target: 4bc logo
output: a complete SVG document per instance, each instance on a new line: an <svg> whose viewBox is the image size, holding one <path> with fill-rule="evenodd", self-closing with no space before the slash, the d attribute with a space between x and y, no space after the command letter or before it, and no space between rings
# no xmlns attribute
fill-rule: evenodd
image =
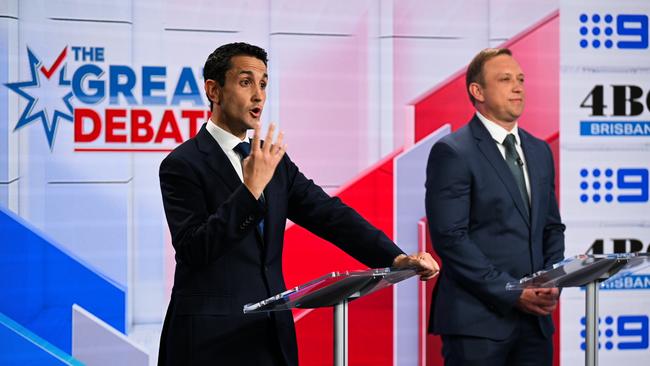
<svg viewBox="0 0 650 366"><path fill-rule="evenodd" d="M579 106L581 107L590 110L590 116L598 116L629 117L638 116L644 113L646 109L650 112L650 93L644 96L645 92L642 88L636 85L611 85L611 99L607 98L611 105L606 104L605 89L603 85L595 85Z"/></svg>
<svg viewBox="0 0 650 366"><path fill-rule="evenodd" d="M613 253L617 254L642 252L644 251L644 242L636 238L614 238L607 240L598 237L591 245L588 251L591 251L592 254L596 254ZM649 242L645 250L646 252L650 253L650 244Z"/></svg>

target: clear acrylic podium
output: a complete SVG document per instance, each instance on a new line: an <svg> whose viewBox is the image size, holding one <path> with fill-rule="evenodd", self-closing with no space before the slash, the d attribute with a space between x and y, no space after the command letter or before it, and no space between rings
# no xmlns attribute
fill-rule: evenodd
<svg viewBox="0 0 650 366"><path fill-rule="evenodd" d="M586 305L585 309L586 327L586 334L585 365L590 366L598 366L598 333L597 329L598 319L598 291L603 282L626 276L650 265L650 253L632 253L627 254L583 255L578 255L555 264L552 269L540 271L516 282L507 283L506 290L520 290L528 288L550 288L579 287L586 286Z"/></svg>
<svg viewBox="0 0 650 366"><path fill-rule="evenodd" d="M288 310L294 308L307 308L334 307L334 366L348 366L348 339L347 335L348 323L348 303L354 300L395 284L416 275L415 269L398 269L384 268L359 271L333 272L254 304L248 304L244 306L244 313Z"/></svg>

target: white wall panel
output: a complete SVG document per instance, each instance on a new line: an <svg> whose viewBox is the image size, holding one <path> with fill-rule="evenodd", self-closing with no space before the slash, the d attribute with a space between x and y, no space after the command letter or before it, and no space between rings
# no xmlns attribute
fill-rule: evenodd
<svg viewBox="0 0 650 366"><path fill-rule="evenodd" d="M490 41L496 43L490 46L496 46L506 41L555 11L559 9L559 0L522 1L512 0L488 0L489 32L489 37Z"/></svg>
<svg viewBox="0 0 650 366"><path fill-rule="evenodd" d="M313 1L289 0L271 0L270 15L271 20L270 29L270 35L278 33L339 34L350 34L356 32L359 18L366 14L372 1L368 0L359 0L346 2L321 0Z"/></svg>
<svg viewBox="0 0 650 366"><path fill-rule="evenodd" d="M293 36L273 35L275 72L274 79L282 81L279 92L280 124L289 146L288 152L306 175L327 188L340 185L360 171L365 161L366 147L363 143L365 139L367 112L366 108L367 96L365 67L366 61L365 38L350 36L333 37L327 36Z"/></svg>
<svg viewBox="0 0 650 366"><path fill-rule="evenodd" d="M437 1L415 0L393 0L394 23L393 36L408 37L436 37L456 39L469 38L482 38L487 39L487 30L488 0L447 0Z"/></svg>
<svg viewBox="0 0 650 366"><path fill-rule="evenodd" d="M18 183L19 175L18 164L18 136L12 132L19 115L19 102L17 97L6 88L0 86L0 202L6 207L18 213ZM0 84L16 81L18 74L18 6L18 0L8 0L0 3Z"/></svg>
<svg viewBox="0 0 650 366"><path fill-rule="evenodd" d="M18 164L18 137L12 132L19 115L18 107L18 99L8 88L2 87L0 91L0 185L4 186L5 195L2 202L9 203L9 184L19 178ZM4 4L5 8L0 10L0 30L0 85L17 80L18 70L17 54L18 50L18 20L13 18L17 16L17 5L14 1ZM10 209L17 210L17 206L11 204ZM17 195L11 201L16 204Z"/></svg>
<svg viewBox="0 0 650 366"><path fill-rule="evenodd" d="M45 231L62 246L122 286L127 287L127 264L130 259L128 250L129 238L129 210L131 185L127 183L121 184L114 183L80 184L72 183L68 184L48 184L45 191Z"/></svg>
<svg viewBox="0 0 650 366"><path fill-rule="evenodd" d="M0 16L7 17L17 17L18 15L18 0L6 0L1 2L0 3Z"/></svg>
<svg viewBox="0 0 650 366"><path fill-rule="evenodd" d="M242 32L261 30L268 32L268 1L264 0L240 1L216 0L201 0L189 2L181 0L168 0L163 3L165 28L207 31Z"/></svg>
<svg viewBox="0 0 650 366"><path fill-rule="evenodd" d="M146 350L134 343L118 331L83 308L75 304L72 308L72 353L73 357L87 365L104 366L122 365L139 366L148 366L150 362L148 354Z"/></svg>
<svg viewBox="0 0 650 366"><path fill-rule="evenodd" d="M125 22L131 22L131 18L132 0L86 0L82 1L72 0L58 0L54 1L43 1L48 17L55 18L77 19L88 20L98 20L116 22L114 21Z"/></svg>

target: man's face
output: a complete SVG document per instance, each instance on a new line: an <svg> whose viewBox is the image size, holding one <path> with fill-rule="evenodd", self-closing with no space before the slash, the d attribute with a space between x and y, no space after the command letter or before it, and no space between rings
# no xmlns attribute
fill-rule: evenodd
<svg viewBox="0 0 650 366"><path fill-rule="evenodd" d="M254 129L260 118L266 98L266 88L268 80L267 69L264 62L254 57L244 55L231 57L231 67L226 73L224 86L220 86L216 81L206 81L206 89L213 89L216 99L212 98L216 105L213 111L215 115L213 118L218 125L236 136L243 138L248 129Z"/></svg>
<svg viewBox="0 0 650 366"><path fill-rule="evenodd" d="M499 55L485 62L483 67L484 85L479 85L478 95L474 95L477 100L476 106L480 113L489 119L500 124L510 125L518 119L523 111L525 102L524 75L519 65L515 59L508 55Z"/></svg>

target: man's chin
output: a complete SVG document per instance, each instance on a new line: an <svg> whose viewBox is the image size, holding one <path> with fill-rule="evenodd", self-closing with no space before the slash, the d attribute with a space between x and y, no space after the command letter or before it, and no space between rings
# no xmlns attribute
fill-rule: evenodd
<svg viewBox="0 0 650 366"><path fill-rule="evenodd" d="M245 123L247 129L255 129L255 128L259 122L260 123L259 119L255 119L257 120L250 120Z"/></svg>
<svg viewBox="0 0 650 366"><path fill-rule="evenodd" d="M246 130L253 129L254 129L259 122L259 119L251 118L253 117L249 117L247 118L243 118L238 120L238 123L241 128L245 128Z"/></svg>
<svg viewBox="0 0 650 366"><path fill-rule="evenodd" d="M519 119L523 112L523 109L519 110L515 110L510 112L512 113L509 113L510 120L513 122L515 122Z"/></svg>

